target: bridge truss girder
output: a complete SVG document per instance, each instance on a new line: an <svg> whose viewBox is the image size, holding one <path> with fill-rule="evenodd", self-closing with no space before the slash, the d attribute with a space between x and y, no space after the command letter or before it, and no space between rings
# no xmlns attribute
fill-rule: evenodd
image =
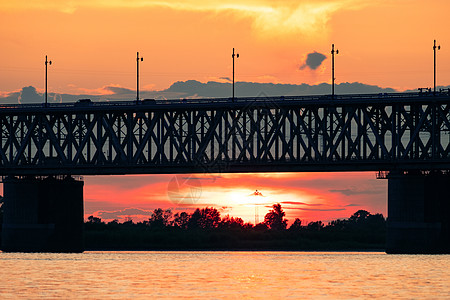
<svg viewBox="0 0 450 300"><path fill-rule="evenodd" d="M107 106L55 109L50 108L9 110L0 109L0 175L37 175L68 174L73 175L151 173L195 173L301 171L367 171L425 169L450 169L450 99L423 101L344 101L308 103L288 101L260 101L215 105L137 105L123 107Z"/></svg>

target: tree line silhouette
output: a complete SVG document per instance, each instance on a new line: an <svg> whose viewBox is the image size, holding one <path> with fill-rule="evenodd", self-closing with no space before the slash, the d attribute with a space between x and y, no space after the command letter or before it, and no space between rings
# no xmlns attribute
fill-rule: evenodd
<svg viewBox="0 0 450 300"><path fill-rule="evenodd" d="M85 245L88 250L102 249L121 250L349 250L384 249L386 230L386 221L382 214L372 214L364 210L359 210L347 219L336 219L325 225L321 220L305 224L297 217L289 227L283 210L280 204L274 204L271 210L265 215L264 221L255 225L245 222L239 217L221 216L219 211L213 207L197 208L193 213L181 212L173 213L170 209L164 210L160 208L155 209L148 220L141 222L134 223L131 219L121 223L117 219L107 223L98 218L90 215L85 223Z"/></svg>

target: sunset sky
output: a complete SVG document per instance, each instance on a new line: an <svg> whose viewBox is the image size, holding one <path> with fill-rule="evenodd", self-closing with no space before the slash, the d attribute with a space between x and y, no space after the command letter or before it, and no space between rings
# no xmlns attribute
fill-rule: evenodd
<svg viewBox="0 0 450 300"><path fill-rule="evenodd" d="M433 86L433 38L442 46L438 53L438 85L450 85L450 17L450 0L369 0L278 0L200 1L104 0L58 1L0 0L0 36L2 40L0 54L0 97L19 91L24 87L33 86L41 93L44 89L44 68L45 54L54 62L49 68L49 90L58 93L101 95L111 93L109 87L136 89L136 51L140 52L144 59L140 66L141 90L164 90L175 82L188 80L228 82L232 74L231 54L233 46L241 56L236 62L236 81L302 84L317 84L331 81L331 43L340 50L336 58L336 83L357 82L402 90ZM375 179L375 173L290 174L208 174L194 176L143 176L85 177L85 214L95 214L107 219L129 216L147 218L145 214L157 207L187 210L193 207L210 205L219 208L223 214L231 214L254 222L256 205L260 222L271 203L280 202L286 208L288 219L300 218L309 221L348 217L359 208L386 215L387 181ZM316 51L326 57L317 68L305 67L307 55ZM185 184L189 197L185 198L186 190L174 191L174 180ZM259 189L265 197L248 195Z"/></svg>

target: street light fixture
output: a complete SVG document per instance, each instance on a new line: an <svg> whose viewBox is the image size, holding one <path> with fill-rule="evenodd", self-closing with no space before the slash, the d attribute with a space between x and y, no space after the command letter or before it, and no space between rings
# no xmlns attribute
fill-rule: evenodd
<svg viewBox="0 0 450 300"><path fill-rule="evenodd" d="M48 98L47 87L47 65L51 65L52 63L52 61L48 61L47 56L46 54L45 61L45 107L47 107L47 101L48 103L47 96Z"/></svg>
<svg viewBox="0 0 450 300"><path fill-rule="evenodd" d="M436 93L436 49L439 50L440 50L440 45L436 46L436 40L434 40L434 44L433 48L434 54L434 93Z"/></svg>
<svg viewBox="0 0 450 300"><path fill-rule="evenodd" d="M334 57L336 53L336 56L339 52L340 51L336 49L335 51L334 46L334 44L332 44L332 48L331 52L332 56L332 98L334 98L334 87L335 83L334 68L335 62Z"/></svg>
<svg viewBox="0 0 450 300"><path fill-rule="evenodd" d="M143 57L139 57L139 52L137 52L137 59L136 57L137 65L137 93L136 100L138 103L139 99L139 61L143 61Z"/></svg>
<svg viewBox="0 0 450 300"><path fill-rule="evenodd" d="M233 48L232 58L233 60L233 68L232 85L232 99L234 103L235 93L234 85L235 79L235 55L236 57L237 58L239 58L239 54L237 53L235 54L235 48Z"/></svg>

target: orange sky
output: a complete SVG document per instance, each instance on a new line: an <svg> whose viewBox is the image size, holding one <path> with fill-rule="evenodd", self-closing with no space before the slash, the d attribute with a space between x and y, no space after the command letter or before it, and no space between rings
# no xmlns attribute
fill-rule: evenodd
<svg viewBox="0 0 450 300"><path fill-rule="evenodd" d="M359 209L386 214L387 180L377 180L374 172L360 173L281 173L259 174L220 174L180 175L139 175L117 176L85 176L85 216L93 214L105 219L119 218L123 220L130 215L135 220L147 219L151 211L156 207L169 208L175 212L184 211L190 212L197 207L213 206L219 210L223 216L227 214L241 217L247 222L263 221L265 215L274 203L280 203L286 212L287 218L292 222L297 217L306 222L321 220L326 221L339 218L347 218ZM261 191L262 196L253 196L255 190Z"/></svg>
<svg viewBox="0 0 450 300"><path fill-rule="evenodd" d="M432 42L435 38L443 46L438 55L438 84L450 84L450 41L448 37L450 1L444 0L430 0L425 4L418 0L400 0L396 1L378 0L285 0L279 1L258 0L212 1L93 0L88 1L18 0L14 1L0 1L0 35L2 39L0 62L0 92L17 91L28 84L43 89L44 58L46 54L53 62L49 76L49 89L55 92L86 93L111 84L135 89L135 51L140 51L145 60L141 65L141 85L143 89L165 89L178 80L196 79L203 82L231 75L231 50L234 46L241 54L236 66L236 80L246 81L288 83L317 83L330 81L330 59L326 60L318 70L298 70L308 53L316 51L329 56L331 43L335 43L340 52L336 59L336 82L357 82L401 89L410 89L432 85Z"/></svg>
<svg viewBox="0 0 450 300"><path fill-rule="evenodd" d="M236 62L236 81L311 84L330 82L330 45L335 43L340 52L336 58L336 82L359 82L402 90L431 86L433 77L433 38L443 47L438 53L438 85L450 85L450 39L448 33L450 26L450 2L446 0L396 0L277 0L202 1L104 0L63 1L47 0L0 0L0 36L2 41L0 53L0 95L19 90L30 85L42 91L44 87L44 60L46 54L53 62L49 70L49 91L61 93L103 93L102 87L111 85L135 89L136 50L145 58L141 65L141 90L161 90L180 80L195 79L203 82L231 76L231 51L234 46L241 55ZM223 174L217 179L194 179L201 183L202 194L196 203L200 206L209 204L224 207L223 212L242 216L247 220L254 219L254 207L248 206L248 195L258 188L266 195L266 202L300 202L309 204L285 204L290 219L296 216L309 220L347 217L359 208L386 214L386 181L375 180L374 173L308 174L292 174L231 175ZM128 176L121 177L87 177L85 188L86 212L115 211L132 207L147 210L160 206L176 208L167 191L171 176ZM317 70L299 69L308 54L314 51L325 54L327 58ZM259 209L260 221L267 210L262 204Z"/></svg>

